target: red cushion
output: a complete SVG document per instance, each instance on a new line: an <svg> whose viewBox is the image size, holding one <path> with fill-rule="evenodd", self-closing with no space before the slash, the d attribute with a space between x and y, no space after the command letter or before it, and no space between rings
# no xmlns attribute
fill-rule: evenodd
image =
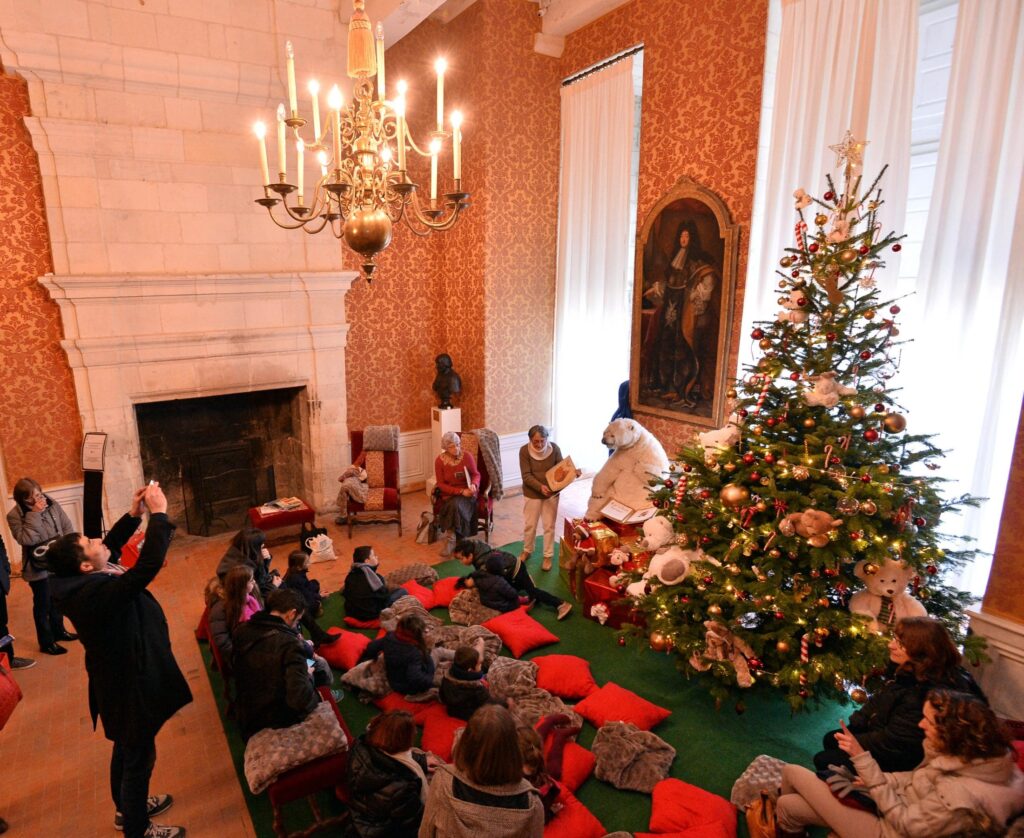
<svg viewBox="0 0 1024 838"><path fill-rule="evenodd" d="M596 761L595 755L590 751L574 742L568 742L563 752L562 773L559 782L571 792L575 792L587 779L593 771Z"/></svg>
<svg viewBox="0 0 1024 838"><path fill-rule="evenodd" d="M315 510L303 501L303 506L292 510L282 510L264 514L259 507L253 507L248 510L248 516L252 526L263 531L305 523L315 524Z"/></svg>
<svg viewBox="0 0 1024 838"><path fill-rule="evenodd" d="M594 814L570 792L564 788L560 791L558 801L563 807L554 818L545 825L543 834L545 838L603 838L607 833L604 827Z"/></svg>
<svg viewBox="0 0 1024 838"><path fill-rule="evenodd" d="M434 602L435 606L448 607L458 591L455 586L457 581L462 577L446 577L436 581L433 586Z"/></svg>
<svg viewBox="0 0 1024 838"><path fill-rule="evenodd" d="M598 688L591 673L589 662L577 656L556 654L536 657L531 660L538 665L537 686L559 697L571 700L585 698Z"/></svg>
<svg viewBox="0 0 1024 838"><path fill-rule="evenodd" d="M635 838L729 838L729 834L726 828L720 822L713 821L691 827L685 830L668 833L634 833Z"/></svg>
<svg viewBox="0 0 1024 838"><path fill-rule="evenodd" d="M324 644L318 647L318 653L323 657L335 668L348 670L354 667L370 642L370 638L356 632L346 631L337 627L330 627L326 631L332 635L340 635L341 639L331 644Z"/></svg>
<svg viewBox="0 0 1024 838"><path fill-rule="evenodd" d="M453 740L456 731L466 726L466 722L449 716L446 712L439 712L432 710L422 714L423 732L421 742L422 749L433 753L446 762L451 760Z"/></svg>
<svg viewBox="0 0 1024 838"><path fill-rule="evenodd" d="M518 658L532 649L558 642L559 638L526 613L525 606L491 619L483 623L483 627L498 635L514 657Z"/></svg>
<svg viewBox="0 0 1024 838"><path fill-rule="evenodd" d="M641 730L649 730L671 715L671 711L647 701L635 693L612 682L608 682L574 707L574 711L598 728L611 721L619 721L631 723Z"/></svg>
<svg viewBox="0 0 1024 838"><path fill-rule="evenodd" d="M424 586L415 580L411 579L402 583L401 587L405 589L408 594L416 598L422 605L424 609L429 610L435 606L435 596L432 590Z"/></svg>
<svg viewBox="0 0 1024 838"><path fill-rule="evenodd" d="M696 827L705 827L702 835L712 835L707 825L715 821L724 828L727 838L736 838L737 826L736 808L728 800L698 787L677 779L671 778L657 782L652 793L652 808L650 820L650 831L658 833L680 832Z"/></svg>
<svg viewBox="0 0 1024 838"><path fill-rule="evenodd" d="M344 619L345 624L351 627L364 629L377 628L381 627L379 618L375 618L371 620L361 620L357 618L349 616L345 616Z"/></svg>
<svg viewBox="0 0 1024 838"><path fill-rule="evenodd" d="M426 702L410 702L402 695L396 692L392 692L382 697L374 699L373 703L383 712L388 712L398 710L403 710L411 713L416 723L422 725L427 717L433 712L433 708L442 706L439 701L433 700Z"/></svg>
<svg viewBox="0 0 1024 838"><path fill-rule="evenodd" d="M1024 772L1024 740L1017 740L1013 742L1013 746L1016 752L1016 762L1019 768Z"/></svg>

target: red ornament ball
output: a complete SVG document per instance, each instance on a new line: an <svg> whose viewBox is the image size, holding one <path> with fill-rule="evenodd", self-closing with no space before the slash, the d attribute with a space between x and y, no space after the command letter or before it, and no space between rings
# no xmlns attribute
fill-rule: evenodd
<svg viewBox="0 0 1024 838"><path fill-rule="evenodd" d="M704 576L702 580L705 585L710 585L714 583L714 579L713 577L709 575L710 576Z"/></svg>
<svg viewBox="0 0 1024 838"><path fill-rule="evenodd" d="M896 305L894 305L889 308L890 313L894 315L898 314L902 311L901 310L900 306Z"/></svg>
<svg viewBox="0 0 1024 838"><path fill-rule="evenodd" d="M920 528L925 526L927 522L923 517L915 517L913 520L914 525Z"/></svg>
<svg viewBox="0 0 1024 838"><path fill-rule="evenodd" d="M808 300L804 297L800 297L795 300L797 306L802 307L807 305Z"/></svg>
<svg viewBox="0 0 1024 838"><path fill-rule="evenodd" d="M902 246L901 244L897 242L897 243L893 244L892 249L894 252L898 252L902 250Z"/></svg>
<svg viewBox="0 0 1024 838"><path fill-rule="evenodd" d="M875 442L879 438L879 434L877 430L873 428L869 428L863 432L864 439L870 442Z"/></svg>
<svg viewBox="0 0 1024 838"><path fill-rule="evenodd" d="M706 500L710 498L711 494L710 490L704 489L700 491L699 496L702 500Z"/></svg>
<svg viewBox="0 0 1024 838"><path fill-rule="evenodd" d="M829 201L833 200L835 198L835 194L831 190L824 193L823 198L824 200Z"/></svg>
<svg viewBox="0 0 1024 838"><path fill-rule="evenodd" d="M808 698L810 696L810 692L805 688L801 688L799 691L799 696L804 699Z"/></svg>
<svg viewBox="0 0 1024 838"><path fill-rule="evenodd" d="M626 639L624 636L620 636L617 638L617 642L619 646L624 647L626 644Z"/></svg>
<svg viewBox="0 0 1024 838"><path fill-rule="evenodd" d="M868 350L864 350L859 353L860 358L865 361L869 360L872 356L872 353Z"/></svg>
<svg viewBox="0 0 1024 838"><path fill-rule="evenodd" d="M707 536L701 536L700 540L701 546L708 546L711 542L711 538Z"/></svg>
<svg viewBox="0 0 1024 838"><path fill-rule="evenodd" d="M760 481L762 475L757 471L752 471L749 476L750 480L755 483Z"/></svg>
<svg viewBox="0 0 1024 838"><path fill-rule="evenodd" d="M776 462L776 458L774 454L769 452L764 455L764 459L766 463L770 464L774 464Z"/></svg>
<svg viewBox="0 0 1024 838"><path fill-rule="evenodd" d="M866 245L862 245L859 249L859 253L862 255L865 255L870 252L870 248Z"/></svg>
<svg viewBox="0 0 1024 838"><path fill-rule="evenodd" d="M938 572L938 568L934 565L928 565L926 568L926 572L930 575L936 575Z"/></svg>
<svg viewBox="0 0 1024 838"><path fill-rule="evenodd" d="M765 420L765 424L769 427L773 427L777 424L777 420L773 417L769 417Z"/></svg>
<svg viewBox="0 0 1024 838"><path fill-rule="evenodd" d="M681 595L679 598L679 602L682 604L687 604L691 601L689 597L685 595Z"/></svg>
<svg viewBox="0 0 1024 838"><path fill-rule="evenodd" d="M798 381L801 377L801 373L796 371L793 371L789 376L790 379L794 381Z"/></svg>
<svg viewBox="0 0 1024 838"><path fill-rule="evenodd" d="M751 333L751 339L759 340L764 337L764 331L759 328L755 328Z"/></svg>
<svg viewBox="0 0 1024 838"><path fill-rule="evenodd" d="M746 418L748 414L747 410L743 408L740 408L742 409L737 410L737 415L741 417L742 418Z"/></svg>
<svg viewBox="0 0 1024 838"><path fill-rule="evenodd" d="M709 511L704 514L704 518L707 520L713 520L715 516L715 514L711 511Z"/></svg>
<svg viewBox="0 0 1024 838"><path fill-rule="evenodd" d="M673 481L669 479L665 481L665 488L670 490L674 488L675 485Z"/></svg>
<svg viewBox="0 0 1024 838"><path fill-rule="evenodd" d="M834 342L837 338L837 334L833 332L830 332L825 335L827 342Z"/></svg>
<svg viewBox="0 0 1024 838"><path fill-rule="evenodd" d="M785 614L784 613L780 611L776 611L774 614L775 619L779 620L783 620L785 618Z"/></svg>
<svg viewBox="0 0 1024 838"><path fill-rule="evenodd" d="M754 454L749 451L742 456L742 460L745 464L749 465L755 462L756 458Z"/></svg>
<svg viewBox="0 0 1024 838"><path fill-rule="evenodd" d="M871 476L868 474L865 474L861 475L860 479L862 483L870 483L871 481Z"/></svg>
<svg viewBox="0 0 1024 838"><path fill-rule="evenodd" d="M819 249L819 245L816 243L812 243L808 246L808 250L812 253L816 253Z"/></svg>
<svg viewBox="0 0 1024 838"><path fill-rule="evenodd" d="M759 670L763 668L763 664L761 660L757 658L748 658L747 662L750 669L755 670Z"/></svg>
<svg viewBox="0 0 1024 838"><path fill-rule="evenodd" d="M683 467L683 471L688 473L693 471L692 470L693 466L689 464L685 464Z"/></svg>
<svg viewBox="0 0 1024 838"><path fill-rule="evenodd" d="M799 269L795 269L791 271L791 276L794 278L798 278L800 275L800 271Z"/></svg>
<svg viewBox="0 0 1024 838"><path fill-rule="evenodd" d="M876 403L874 406L874 413L882 413L886 412L886 408L884 404L880 403Z"/></svg>
<svg viewBox="0 0 1024 838"><path fill-rule="evenodd" d="M838 574L838 570L834 568L825 568L823 571L824 575L829 578L834 577Z"/></svg>

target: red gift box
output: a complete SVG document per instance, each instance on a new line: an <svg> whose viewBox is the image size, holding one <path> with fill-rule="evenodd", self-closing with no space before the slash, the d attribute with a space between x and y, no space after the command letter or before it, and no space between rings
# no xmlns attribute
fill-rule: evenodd
<svg viewBox="0 0 1024 838"><path fill-rule="evenodd" d="M607 607L609 614L605 624L613 628L620 628L623 624L636 623L640 618L633 606L632 600L620 592L618 588L610 584L609 579L613 574L607 569L602 568L595 571L585 578L583 585L583 613L587 618L599 621L591 613L592 606L601 603Z"/></svg>

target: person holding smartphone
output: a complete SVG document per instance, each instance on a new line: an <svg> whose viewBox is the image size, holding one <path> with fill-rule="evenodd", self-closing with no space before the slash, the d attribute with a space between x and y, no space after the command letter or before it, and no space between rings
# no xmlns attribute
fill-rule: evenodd
<svg viewBox="0 0 1024 838"><path fill-rule="evenodd" d="M61 614L52 601L50 587L50 576L44 556L48 545L58 538L74 531L74 525L59 503L44 493L40 485L33 478L24 477L15 484L13 495L16 504L8 513L7 519L13 536L22 547L22 576L31 587L33 598L33 618L40 651L49 655L60 655L68 653L57 641L69 641L77 639L77 635L67 631Z"/></svg>

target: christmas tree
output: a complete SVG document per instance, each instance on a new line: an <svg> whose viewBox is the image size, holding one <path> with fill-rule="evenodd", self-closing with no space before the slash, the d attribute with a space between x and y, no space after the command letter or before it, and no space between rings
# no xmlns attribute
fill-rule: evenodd
<svg viewBox="0 0 1024 838"><path fill-rule="evenodd" d="M974 557L966 539L942 535L939 517L975 500L966 496L944 501L938 473L942 453L925 434L911 433L892 382L899 363L898 303L882 299L874 278L886 252L900 250L899 235L883 232L877 216L883 203L879 177L863 191L858 173L865 143L848 134L834 149L842 172L842 189L828 176L828 189L819 200L797 189L795 243L779 261L780 311L774 320L758 321L750 334L760 353L729 392L732 408L728 425L680 452L668 476L651 490L655 504L671 522L692 569L681 585L651 585L636 603L646 620L645 636L655 650L675 651L686 674L705 672L719 701L750 687L770 687L785 693L793 709L802 709L810 698L862 699L888 660L887 637L898 614L922 610L943 620L973 660L981 654L977 640L963 637L963 610L971 597L943 582L944 574ZM872 581L890 582L891 596L856 595Z"/></svg>

